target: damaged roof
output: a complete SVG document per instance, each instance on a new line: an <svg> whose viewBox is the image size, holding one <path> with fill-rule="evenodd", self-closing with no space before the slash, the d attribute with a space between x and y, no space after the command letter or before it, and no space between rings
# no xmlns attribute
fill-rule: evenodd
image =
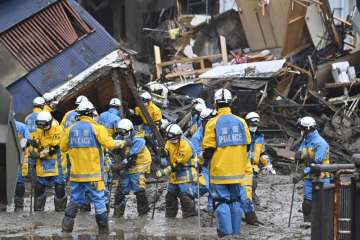
<svg viewBox="0 0 360 240"><path fill-rule="evenodd" d="M32 109L31 99L55 88L63 84L118 48L118 44L91 15L79 6L75 0L55 1L44 0L26 1L15 0L0 2L0 22L3 26L0 35L0 60L0 74L4 77L0 80L1 84L5 85L13 97L15 110L20 116L24 116ZM5 9L12 12L20 12L24 14L14 14L17 18L8 13L2 14ZM22 33L24 37L18 37L18 33Z"/></svg>

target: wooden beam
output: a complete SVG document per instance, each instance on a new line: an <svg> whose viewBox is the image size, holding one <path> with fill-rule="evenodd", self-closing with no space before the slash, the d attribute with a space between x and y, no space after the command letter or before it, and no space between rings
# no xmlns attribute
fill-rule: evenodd
<svg viewBox="0 0 360 240"><path fill-rule="evenodd" d="M208 71L212 68L205 68L203 69L197 69L190 71L185 71L173 72L166 74L166 78L173 78L182 76L195 75L199 75L206 72L207 71Z"/></svg>
<svg viewBox="0 0 360 240"><path fill-rule="evenodd" d="M220 39L221 53L223 61L224 64L228 64L227 48L226 44L226 40L224 36L220 36Z"/></svg>
<svg viewBox="0 0 360 240"><path fill-rule="evenodd" d="M169 61L159 63L158 66L162 67L169 66L174 65L172 64L185 63L189 63L200 62L206 59L210 59L219 58L223 56L220 54L214 54L216 55L200 56L201 57L187 58L177 59Z"/></svg>
<svg viewBox="0 0 360 240"><path fill-rule="evenodd" d="M157 79L159 79L162 73L162 69L160 65L158 64L161 64L161 57L160 48L158 46L154 46L154 51L155 63L156 69Z"/></svg>
<svg viewBox="0 0 360 240"><path fill-rule="evenodd" d="M120 99L121 103L120 110L119 108L122 117L124 117L123 106L123 100L121 90L119 79L119 70L118 68L114 68L112 72L112 81L114 89L115 96Z"/></svg>

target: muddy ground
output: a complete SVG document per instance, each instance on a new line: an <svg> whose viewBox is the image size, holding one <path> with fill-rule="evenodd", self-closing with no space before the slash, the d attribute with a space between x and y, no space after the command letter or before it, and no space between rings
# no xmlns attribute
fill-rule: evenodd
<svg viewBox="0 0 360 240"><path fill-rule="evenodd" d="M291 176L276 175L274 176L262 176L258 188L257 193L260 198L260 206L257 207L257 213L259 220L265 224L257 227L246 225L244 222L241 227L241 239L257 239L261 240L269 239L273 240L298 239L310 239L310 229L303 228L302 217L302 213L298 211L301 207L301 198L302 190L299 186L296 191L295 198L292 224L290 228L287 227L292 191ZM165 205L164 200L165 190L158 202L154 220L151 219L151 213L138 219L136 211L135 195L130 195L128 201L124 219L119 219L109 218L110 222L111 234L105 239L199 239L201 234L201 239L216 239L216 235L215 220L211 225L211 219L206 212L206 205L207 197L201 198L201 232L199 230L197 217L182 220L180 211L176 219L168 219L164 218L164 213ZM53 198L49 196L45 213L35 213L29 216L29 207L30 201L28 197L26 200L26 207L24 213L13 213L13 206L9 206L7 212L0 213L0 239L98 239L101 237L96 236L97 228L94 217L94 212L88 213L79 213L77 217L73 234L67 235L61 233L61 221L64 213L54 213L53 204ZM149 199L153 199L154 185L149 186ZM166 188L165 183L159 188Z"/></svg>

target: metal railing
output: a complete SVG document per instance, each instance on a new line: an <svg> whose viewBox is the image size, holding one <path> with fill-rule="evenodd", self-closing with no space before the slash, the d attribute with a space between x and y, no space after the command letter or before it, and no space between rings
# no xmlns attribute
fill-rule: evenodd
<svg viewBox="0 0 360 240"><path fill-rule="evenodd" d="M360 154L356 154L352 157L355 164L341 164L319 165L311 165L312 172L318 173L313 182L312 219L311 228L311 239L316 240L356 240L360 239ZM333 183L329 184L324 184L319 177L321 172L328 172L333 174Z"/></svg>

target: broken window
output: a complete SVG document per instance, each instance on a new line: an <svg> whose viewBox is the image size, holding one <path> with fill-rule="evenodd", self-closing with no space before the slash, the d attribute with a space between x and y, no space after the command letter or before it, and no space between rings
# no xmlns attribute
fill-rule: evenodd
<svg viewBox="0 0 360 240"><path fill-rule="evenodd" d="M55 56L94 30L81 18L81 17L75 10L66 0L62 0L50 6L31 17L21 22L10 29L0 34L0 41L23 66L27 71L34 69Z"/></svg>

